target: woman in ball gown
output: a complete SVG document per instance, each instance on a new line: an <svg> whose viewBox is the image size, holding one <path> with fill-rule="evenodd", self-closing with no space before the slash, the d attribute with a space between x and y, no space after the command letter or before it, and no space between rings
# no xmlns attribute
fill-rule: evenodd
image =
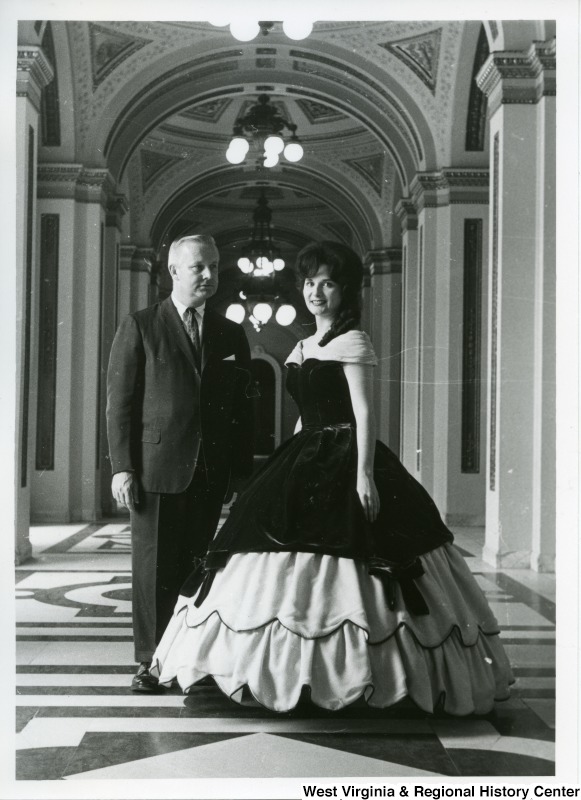
<svg viewBox="0 0 581 800"><path fill-rule="evenodd" d="M200 567L188 579L152 662L162 685L169 685L175 677L185 692L209 675L225 694L239 702L246 686L260 704L277 712L295 708L305 686L313 704L336 711L363 697L371 707L385 708L409 696L425 712L438 708L456 715L490 712L494 701L507 698L512 677L495 618L428 494L384 444L376 440L372 396L373 368L378 363L369 337L359 329L363 263L351 249L331 241L310 244L299 255L297 264L307 308L315 316L316 333L299 342L287 359L287 388L301 410L296 434L277 449L238 497Z"/></svg>

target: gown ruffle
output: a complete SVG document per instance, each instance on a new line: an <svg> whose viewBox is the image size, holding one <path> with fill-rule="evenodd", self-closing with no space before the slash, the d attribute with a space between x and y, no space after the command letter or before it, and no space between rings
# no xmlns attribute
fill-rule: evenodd
<svg viewBox="0 0 581 800"><path fill-rule="evenodd" d="M300 407L303 429L275 452L237 500L201 566L184 585L173 616L155 654L153 668L164 685L176 678L185 692L209 674L229 697L240 702L245 685L262 705L277 712L294 709L305 685L314 704L335 711L363 697L371 707L385 708L408 696L426 712L439 707L451 714L487 713L495 701L507 698L513 675L498 636L498 625L483 594L457 549L431 498L386 446L377 442L374 475L381 502L380 516L374 525L366 524L355 488L356 460L356 429L342 363L374 363L374 356L368 336L353 330L335 339L324 350L332 359L322 361L301 346L290 355L288 388Z"/></svg>

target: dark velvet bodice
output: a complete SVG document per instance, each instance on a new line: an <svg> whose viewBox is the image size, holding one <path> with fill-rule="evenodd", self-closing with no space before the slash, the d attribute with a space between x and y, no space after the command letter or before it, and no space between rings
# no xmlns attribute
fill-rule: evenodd
<svg viewBox="0 0 581 800"><path fill-rule="evenodd" d="M347 381L342 364L336 361L321 361L310 357L300 365L293 363L288 364L287 389L299 407L300 414L303 427L345 424L355 424L355 420Z"/></svg>
<svg viewBox="0 0 581 800"><path fill-rule="evenodd" d="M375 442L374 479L380 500L379 515L373 523L366 521L357 490L357 432L347 379L341 361L309 359L300 364L288 363L287 388L300 409L302 429L279 447L254 476L232 507L228 518L211 544L203 565L182 590L182 594L192 594L204 579L204 587L195 603L200 604L209 589L214 571L224 565L231 554L243 552L293 551L321 553L366 561L371 569L390 570L393 575L404 569L403 583L422 573L417 557L453 538L426 491L405 469L395 454L383 443Z"/></svg>

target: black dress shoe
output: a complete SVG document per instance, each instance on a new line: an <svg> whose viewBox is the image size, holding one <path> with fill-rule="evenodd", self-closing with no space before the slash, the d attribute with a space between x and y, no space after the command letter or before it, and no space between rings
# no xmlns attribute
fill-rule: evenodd
<svg viewBox="0 0 581 800"><path fill-rule="evenodd" d="M159 685L158 678L154 676L150 673L150 664L146 662L140 663L140 665L135 676L133 677L131 685L131 691L139 693L159 693L163 691L163 687Z"/></svg>

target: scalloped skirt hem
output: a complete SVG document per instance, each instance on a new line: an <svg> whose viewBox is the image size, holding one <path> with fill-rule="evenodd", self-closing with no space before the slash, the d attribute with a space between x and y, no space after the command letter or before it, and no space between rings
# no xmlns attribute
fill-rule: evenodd
<svg viewBox="0 0 581 800"><path fill-rule="evenodd" d="M498 634L498 625L480 589L457 550L447 544L422 557L426 572L417 582L428 603L430 615L416 617L408 613L399 599L398 610L387 610L381 582L368 574L363 564L326 555L279 553L239 554L218 573L212 590L199 609L193 605L194 598L179 597L174 614L153 657L153 671L164 686L176 679L185 692L210 675L224 694L240 703L245 686L263 707L279 713L295 709L306 686L313 704L328 710L339 710L363 698L371 708L388 708L409 697L424 712L432 713L437 709L458 716L489 713L496 701L508 699L513 676Z"/></svg>
<svg viewBox="0 0 581 800"><path fill-rule="evenodd" d="M423 648L406 627L400 627L389 640L376 645L369 645L364 631L348 621L331 635L317 639L305 639L287 629L275 620L259 630L236 632L224 625L216 613L194 629L180 625L168 653L157 652L152 670L162 685L170 685L175 678L186 693L199 681L211 675L223 693L240 704L245 685L260 705L275 712L287 712L297 707L304 686L309 688L311 702L325 710L339 710L363 698L371 708L387 708L408 697L423 711L431 713L438 708L451 715L485 714L490 711L496 701L507 699L513 679L508 661L497 635L479 634L475 645L465 646L457 629L439 647ZM173 619L179 624L179 615Z"/></svg>

